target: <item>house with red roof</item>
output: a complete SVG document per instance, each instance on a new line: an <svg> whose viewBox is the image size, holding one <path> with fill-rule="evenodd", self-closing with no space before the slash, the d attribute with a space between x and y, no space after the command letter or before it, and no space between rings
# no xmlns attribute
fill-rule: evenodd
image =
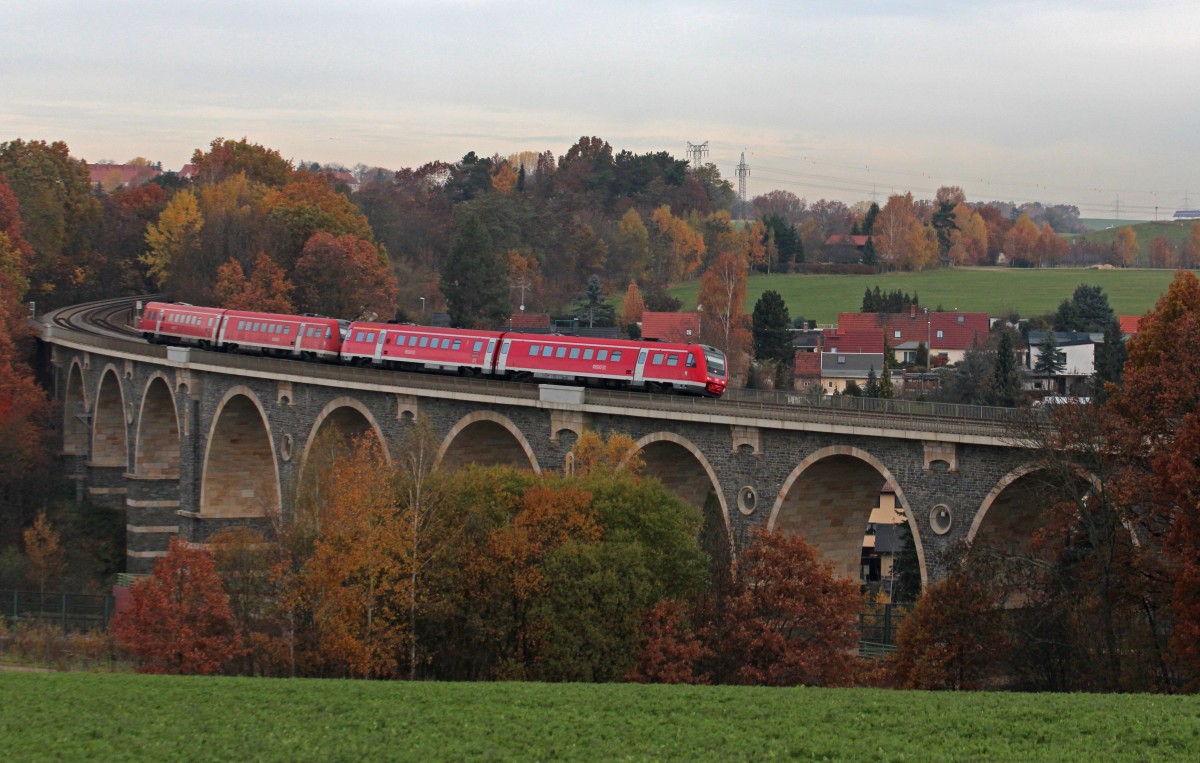
<svg viewBox="0 0 1200 763"><path fill-rule="evenodd" d="M664 312L645 311L642 318L641 327L642 338L646 340L668 342L699 342L700 320L700 313Z"/></svg>
<svg viewBox="0 0 1200 763"><path fill-rule="evenodd" d="M110 192L122 187L135 187L143 185L155 177L161 174L161 167L148 164L126 164L88 163L90 182L94 185L99 185L106 191Z"/></svg>
<svg viewBox="0 0 1200 763"><path fill-rule="evenodd" d="M919 344L924 343L932 359L940 357L942 363L954 363L962 360L967 350L986 342L991 327L988 315L982 312L936 312L915 308L906 313L839 313L838 330L848 332L881 332L898 362L911 362L915 360Z"/></svg>
<svg viewBox="0 0 1200 763"><path fill-rule="evenodd" d="M1138 334L1142 316L1120 316L1118 320L1123 338L1127 339Z"/></svg>

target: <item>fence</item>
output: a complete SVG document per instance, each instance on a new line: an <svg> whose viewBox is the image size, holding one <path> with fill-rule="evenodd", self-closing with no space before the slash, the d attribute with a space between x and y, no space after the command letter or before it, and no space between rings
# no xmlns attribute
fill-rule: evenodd
<svg viewBox="0 0 1200 763"><path fill-rule="evenodd" d="M882 657L895 651L895 637L900 625L908 615L911 607L901 604L882 604L874 607L870 610L859 613L860 655L866 657Z"/></svg>
<svg viewBox="0 0 1200 763"><path fill-rule="evenodd" d="M10 625L17 620L35 620L46 623L60 624L64 632L106 629L115 610L115 601L112 596L63 593L45 593L11 590L0 590L0 604L3 615Z"/></svg>

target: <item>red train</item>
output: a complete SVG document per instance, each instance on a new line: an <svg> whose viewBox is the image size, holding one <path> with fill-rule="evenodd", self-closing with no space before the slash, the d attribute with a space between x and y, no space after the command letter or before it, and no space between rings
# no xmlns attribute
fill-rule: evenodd
<svg viewBox="0 0 1200 763"><path fill-rule="evenodd" d="M153 302L145 305L137 326L149 343L182 342L221 351L256 351L263 354L410 370L437 371L511 379L534 379L608 387L685 392L715 397L723 393L727 384L726 358L720 350L706 345L593 338L344 321L316 316L298 316L248 312Z"/></svg>

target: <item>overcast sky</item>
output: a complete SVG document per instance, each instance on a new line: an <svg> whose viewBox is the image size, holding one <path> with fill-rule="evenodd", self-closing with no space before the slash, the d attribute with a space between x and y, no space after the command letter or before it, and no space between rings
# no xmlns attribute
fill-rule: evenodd
<svg viewBox="0 0 1200 763"><path fill-rule="evenodd" d="M600 136L618 150L667 151L683 159L687 142L709 144L708 158L732 181L742 151L750 168L748 196L784 188L812 201L825 196L849 202L906 190L928 198L940 184L961 184L970 199L1077 203L1086 216L1110 216L1119 197L1122 217L1167 217L1185 201L1200 207L1200 3L1190 2L905 2L674 2L594 0L590 3L474 0L359 0L349 3L261 0L126 1L9 0L0 14L0 139L65 140L78 158L121 162L140 155L176 170L215 137L248 138L298 160L398 168L464 156L550 150L559 157L582 135Z"/></svg>

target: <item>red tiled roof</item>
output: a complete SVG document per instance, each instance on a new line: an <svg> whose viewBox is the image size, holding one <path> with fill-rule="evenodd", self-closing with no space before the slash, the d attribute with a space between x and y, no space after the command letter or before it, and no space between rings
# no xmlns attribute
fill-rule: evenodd
<svg viewBox="0 0 1200 763"><path fill-rule="evenodd" d="M866 235L833 234L828 237L824 245L828 246L841 245L859 247L863 247L871 237Z"/></svg>
<svg viewBox="0 0 1200 763"><path fill-rule="evenodd" d="M987 314L980 312L934 312L926 313L923 309L906 313L839 313L838 330L848 332L853 331L882 330L890 346L894 347L907 342L919 343L924 341L931 351L960 350L968 349L985 340L989 332L990 322ZM940 329L942 336L937 336Z"/></svg>
<svg viewBox="0 0 1200 763"><path fill-rule="evenodd" d="M1139 332L1141 316L1119 316L1120 329L1123 335L1135 335Z"/></svg>
<svg viewBox="0 0 1200 763"><path fill-rule="evenodd" d="M144 165L114 164L94 164L88 163L88 167L91 183L100 185L109 190L122 186L135 186L142 185L162 172L154 167Z"/></svg>
<svg viewBox="0 0 1200 763"><path fill-rule="evenodd" d="M511 330L518 331L524 329L547 329L550 325L550 318L549 314L544 314L520 312L513 314L510 318L510 322Z"/></svg>
<svg viewBox="0 0 1200 763"><path fill-rule="evenodd" d="M824 333L824 347L831 352L835 350L844 353L882 353L884 349L884 330L877 327L844 329L840 327L835 329L826 329Z"/></svg>
<svg viewBox="0 0 1200 763"><path fill-rule="evenodd" d="M642 338L649 340L684 342L699 340L699 315L695 313L661 312L644 311L642 321Z"/></svg>
<svg viewBox="0 0 1200 763"><path fill-rule="evenodd" d="M183 179L192 179L198 177L198 168L193 163L188 163L182 167L178 174Z"/></svg>
<svg viewBox="0 0 1200 763"><path fill-rule="evenodd" d="M821 374L821 354L816 352L799 352L795 354L794 369L794 376L797 378L820 378Z"/></svg>

